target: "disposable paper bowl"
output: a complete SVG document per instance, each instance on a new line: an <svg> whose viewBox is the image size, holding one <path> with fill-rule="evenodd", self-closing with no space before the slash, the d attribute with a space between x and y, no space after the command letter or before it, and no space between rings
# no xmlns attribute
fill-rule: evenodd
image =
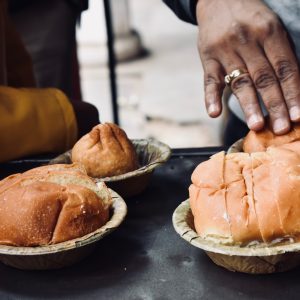
<svg viewBox="0 0 300 300"><path fill-rule="evenodd" d="M232 153L243 152L243 146L244 138L242 138L240 139L233 144L228 148L227 153Z"/></svg>
<svg viewBox="0 0 300 300"><path fill-rule="evenodd" d="M155 168L166 162L169 158L171 154L171 150L169 146L159 141L152 139L133 139L132 142L134 146L137 153L139 162L140 168L131 172L116 176L101 178L94 178L96 182L104 182L111 188L117 192L123 197L130 197L138 194L142 192L147 186L150 180L152 174ZM60 163L72 163L71 158L71 151L69 151L59 156L50 162L51 164Z"/></svg>
<svg viewBox="0 0 300 300"><path fill-rule="evenodd" d="M20 247L0 245L0 261L5 264L20 269L32 270L55 269L61 268L76 263L91 253L95 247L97 242L117 228L123 221L127 213L127 207L125 202L118 194L111 190L113 202L110 213L111 213L109 221L105 225L91 233L79 238L56 244L44 246L30 247Z"/></svg>
<svg viewBox="0 0 300 300"><path fill-rule="evenodd" d="M195 232L193 216L190 207L189 200L186 200L177 207L173 214L173 224L176 231L182 238L192 245L201 249L204 250L214 263L231 271L235 271L254 274L263 274L287 271L300 265L300 243L284 244L280 245L268 246L264 244L249 247L231 246L218 243L202 238Z"/></svg>

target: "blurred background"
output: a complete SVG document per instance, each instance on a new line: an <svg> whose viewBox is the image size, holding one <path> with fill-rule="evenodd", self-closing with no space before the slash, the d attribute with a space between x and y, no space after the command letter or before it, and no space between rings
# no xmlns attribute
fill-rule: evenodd
<svg viewBox="0 0 300 300"><path fill-rule="evenodd" d="M197 27L180 21L161 0L110 0L112 21L115 38L114 47L117 60L117 72L118 104L120 124L131 138L141 138L154 137L176 148L210 146L221 145L221 140L223 124L223 116L213 120L207 116L204 104L203 81L203 72L197 49ZM81 87L84 100L93 104L99 109L101 122L113 121L112 106L109 83L109 75L107 65L107 38L103 2L96 0L89 0L89 9L82 13L80 24L77 28L77 36L80 71Z"/></svg>

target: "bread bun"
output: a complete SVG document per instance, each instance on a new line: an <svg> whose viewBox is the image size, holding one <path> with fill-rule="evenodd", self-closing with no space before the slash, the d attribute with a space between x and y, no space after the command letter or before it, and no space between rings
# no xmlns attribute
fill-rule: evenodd
<svg viewBox="0 0 300 300"><path fill-rule="evenodd" d="M72 161L83 164L89 176L100 178L123 174L134 170L138 168L138 161L136 152L132 143L128 138L125 132L115 124L109 123L101 124L94 127L91 132L82 137L74 146L72 150Z"/></svg>
<svg viewBox="0 0 300 300"><path fill-rule="evenodd" d="M278 136L273 133L269 126L258 132L251 130L249 132L246 136L243 143L243 151L249 153L266 151L267 148L271 146L279 146L289 144L300 140L300 125L294 124L290 132L286 134ZM299 143L291 146L300 148Z"/></svg>
<svg viewBox="0 0 300 300"><path fill-rule="evenodd" d="M0 244L19 246L37 246L58 243L80 237L93 231L104 225L109 220L109 208L111 204L111 197L109 192L104 183L100 188L86 175L83 167L78 165L65 165L61 164L36 168L22 174L18 174L10 176L0 182Z"/></svg>
<svg viewBox="0 0 300 300"><path fill-rule="evenodd" d="M192 175L192 184L189 188L191 210L194 216L195 229L201 237L228 244L241 244L246 245L253 242L262 243L273 243L287 239L295 241L300 237L300 155L296 152L280 147L269 147L266 152L259 152L250 154L244 153L236 153L225 155L223 151L213 156L207 161L200 164L194 171Z"/></svg>

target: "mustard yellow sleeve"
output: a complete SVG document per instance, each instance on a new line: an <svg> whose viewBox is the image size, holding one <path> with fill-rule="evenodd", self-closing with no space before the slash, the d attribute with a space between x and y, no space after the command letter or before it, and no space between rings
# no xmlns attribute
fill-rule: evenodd
<svg viewBox="0 0 300 300"><path fill-rule="evenodd" d="M22 88L18 89L7 87L0 87L0 162L18 158L30 155L54 152L58 153L68 150L73 146L77 139L77 123L73 108L68 99L61 90L50 88L45 89L27 88Z"/></svg>

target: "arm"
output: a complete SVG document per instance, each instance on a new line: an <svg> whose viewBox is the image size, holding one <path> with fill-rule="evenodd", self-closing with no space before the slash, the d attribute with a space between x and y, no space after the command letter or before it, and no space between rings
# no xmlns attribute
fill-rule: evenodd
<svg viewBox="0 0 300 300"><path fill-rule="evenodd" d="M73 146L77 139L77 125L75 115L72 106L65 95L60 91L56 89L16 89L8 87L0 87L0 139L1 143L0 152L0 162L30 155L53 152L58 153L68 150Z"/></svg>
<svg viewBox="0 0 300 300"><path fill-rule="evenodd" d="M196 7L196 17L199 28L198 47L204 71L205 83L205 101L208 113L212 117L219 116L222 110L221 98L225 85L224 78L226 74L230 74L233 70L240 69L246 72L231 82L231 89L238 99L243 110L249 129L260 130L264 125L264 120L256 93L259 93L269 113L273 131L277 134L284 134L290 130L290 122L300 122L300 77L298 63L291 45L288 35L276 14L260 0L198 0ZM189 1L171 1L173 9L176 4Z"/></svg>

